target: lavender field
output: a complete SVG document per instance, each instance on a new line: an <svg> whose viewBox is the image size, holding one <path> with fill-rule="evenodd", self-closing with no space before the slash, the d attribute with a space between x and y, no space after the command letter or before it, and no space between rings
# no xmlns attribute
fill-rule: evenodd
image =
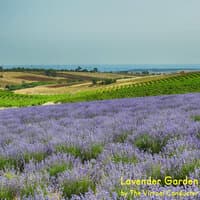
<svg viewBox="0 0 200 200"><path fill-rule="evenodd" d="M174 182L167 185L165 181L165 176L171 176L173 180L200 180L200 93L192 94L123 99L91 102L57 105L1 110L0 115L0 199L32 199L37 200L48 199L99 200L144 199L200 199L198 181L185 184L184 182ZM159 184L141 184L139 180L145 180L150 178L160 180ZM138 180L137 184L130 184L131 180Z"/></svg>

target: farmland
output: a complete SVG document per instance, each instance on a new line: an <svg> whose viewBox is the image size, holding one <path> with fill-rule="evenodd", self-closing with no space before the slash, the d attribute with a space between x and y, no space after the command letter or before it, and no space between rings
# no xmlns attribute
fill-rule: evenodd
<svg viewBox="0 0 200 200"><path fill-rule="evenodd" d="M200 72L192 72L190 73L167 75L154 76L134 77L135 76L125 78L119 77L115 83L105 85L99 84L93 84L87 81L79 83L72 83L72 85L65 86L66 83L60 83L62 82L51 84L47 83L45 91L53 90L55 94L50 94L48 93L45 95L38 94L39 88L44 87L44 86L33 87L31 88L22 89L23 91L27 90L29 94L33 91L33 95L21 94L17 93L18 89L15 92L6 90L5 89L0 91L0 107L20 107L27 106L40 105L49 102L56 103L77 102L99 100L133 97L150 96L162 95L167 94L177 94L195 92L200 92ZM26 87L31 86L31 84L38 84L38 82L34 83L26 83ZM61 94L57 94L56 91L61 91ZM16 89L17 86L12 86Z"/></svg>
<svg viewBox="0 0 200 200"><path fill-rule="evenodd" d="M141 199L163 199L163 196L155 196L161 192L167 194L166 199L199 199L199 185L195 180L200 180L200 93L158 96L98 101L46 106L38 106L18 109L14 108L0 111L0 199L48 199L96 200ZM160 180L158 184L127 184L132 180L149 180L150 179ZM135 197L130 191L148 191ZM180 182L170 182L170 178ZM170 176L167 184L165 177ZM186 195L180 197L179 192ZM190 179L194 185L189 184ZM187 179L187 182L180 181Z"/></svg>

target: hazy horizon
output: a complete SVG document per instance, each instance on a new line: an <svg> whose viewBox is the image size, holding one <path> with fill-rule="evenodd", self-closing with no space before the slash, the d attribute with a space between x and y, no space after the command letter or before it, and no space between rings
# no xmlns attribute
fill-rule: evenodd
<svg viewBox="0 0 200 200"><path fill-rule="evenodd" d="M154 0L103 0L99 1L89 0L82 1L78 0L71 1L67 0L10 0L0 0L0 23L1 27L0 36L0 64L6 65L7 64L25 65L29 64L36 65L44 65L91 64L175 64L179 65L186 64L200 64L200 14L199 10L200 4L200 0L170 0L166 1Z"/></svg>

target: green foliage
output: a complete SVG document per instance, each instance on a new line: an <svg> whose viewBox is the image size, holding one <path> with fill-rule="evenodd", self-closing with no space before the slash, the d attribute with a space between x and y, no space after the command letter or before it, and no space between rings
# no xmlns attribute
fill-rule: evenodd
<svg viewBox="0 0 200 200"><path fill-rule="evenodd" d="M92 145L91 149L83 152L82 160L85 160L96 159L98 155L102 152L103 148L104 147L100 144L96 144Z"/></svg>
<svg viewBox="0 0 200 200"><path fill-rule="evenodd" d="M111 84L116 82L116 80L114 79L104 79L101 83L101 84L106 85Z"/></svg>
<svg viewBox="0 0 200 200"><path fill-rule="evenodd" d="M92 82L94 86L97 82L97 80L96 79L92 79Z"/></svg>
<svg viewBox="0 0 200 200"><path fill-rule="evenodd" d="M26 163L27 163L31 160L33 159L33 160L37 162L41 162L43 160L47 157L47 154L43 152L37 152L35 153L25 153L23 157L25 162Z"/></svg>
<svg viewBox="0 0 200 200"><path fill-rule="evenodd" d="M69 153L74 156L77 157L81 155L81 149L77 147L73 146L68 146L63 144L61 145L57 145L55 148L56 152L65 153Z"/></svg>
<svg viewBox="0 0 200 200"><path fill-rule="evenodd" d="M161 140L161 139L154 137L148 134L142 134L138 136L137 136L134 142L134 145L139 148L139 149L144 151L148 151L152 153L159 153L165 145L167 141L166 139Z"/></svg>
<svg viewBox="0 0 200 200"><path fill-rule="evenodd" d="M45 69L44 73L46 76L50 76L55 77L57 76L56 70L50 69L46 70Z"/></svg>
<svg viewBox="0 0 200 200"><path fill-rule="evenodd" d="M77 72L78 72L82 71L82 67L78 66L75 70Z"/></svg>
<svg viewBox="0 0 200 200"><path fill-rule="evenodd" d="M119 162L126 163L135 163L133 164L137 163L137 159L136 156L132 156L131 158L124 155L122 156L118 155L114 155L112 159L114 162L119 163Z"/></svg>
<svg viewBox="0 0 200 200"><path fill-rule="evenodd" d="M14 106L18 107L27 106L39 105L43 104L47 102L75 102L86 101L99 100L119 98L137 97L144 96L151 96L169 94L178 94L192 92L200 92L200 72L194 73L187 73L182 75L178 75L158 80L153 80L141 83L130 85L115 87L111 87L106 89L86 91L77 93L72 95L68 94L56 95L29 95L15 94L11 92L7 91L0 90L0 107L9 107Z"/></svg>
<svg viewBox="0 0 200 200"><path fill-rule="evenodd" d="M8 172L4 174L4 178L5 177L10 180L17 177L17 175L13 173Z"/></svg>
<svg viewBox="0 0 200 200"><path fill-rule="evenodd" d="M148 176L153 178L154 179L161 179L161 182L165 183L164 182L164 175L161 174L161 165L159 164L154 164L156 165L152 165L148 170L147 168L147 174Z"/></svg>
<svg viewBox="0 0 200 200"><path fill-rule="evenodd" d="M0 170L10 169L11 168L16 168L14 169L22 171L24 166L24 162L23 160L18 158L19 157L11 158L0 157Z"/></svg>
<svg viewBox="0 0 200 200"><path fill-rule="evenodd" d="M98 68L94 67L96 68L92 68L94 69L89 72L98 72Z"/></svg>
<svg viewBox="0 0 200 200"><path fill-rule="evenodd" d="M195 115L197 116L193 116L194 121L200 121L200 115Z"/></svg>
<svg viewBox="0 0 200 200"><path fill-rule="evenodd" d="M71 198L73 194L77 195L84 194L87 192L88 192L89 188L93 190L94 192L95 190L95 185L93 181L86 177L87 178L79 179L81 180L77 180L71 181L73 180L67 181L65 181L63 185L63 197L66 198Z"/></svg>
<svg viewBox="0 0 200 200"><path fill-rule="evenodd" d="M159 164L152 165L152 166L148 168L147 173L148 176L153 178L154 179L160 179L161 181L161 185L165 186L165 180L164 182L165 177L169 175L169 173L172 178L173 176L173 179L181 180L186 178L187 175L188 177L190 173L194 172L195 169L200 167L200 160L195 160L190 162L184 163L180 169L174 168L172 168L166 171L162 172L161 171L161 165Z"/></svg>
<svg viewBox="0 0 200 200"><path fill-rule="evenodd" d="M29 88L38 87L36 86L46 85L54 82L49 82L45 81L47 82L42 81L44 82L40 81L42 82L37 82L25 83L25 82L21 84L13 85L6 85L6 89L10 91L22 89Z"/></svg>
<svg viewBox="0 0 200 200"><path fill-rule="evenodd" d="M28 185L24 187L21 191L21 197L26 197L33 196L35 191L36 191L37 187L37 185L35 184L31 184L33 185Z"/></svg>
<svg viewBox="0 0 200 200"><path fill-rule="evenodd" d="M56 152L69 153L74 156L77 157L79 157L82 161L83 162L87 160L96 159L98 155L102 152L103 148L104 147L100 144L96 144L92 145L90 149L84 150L86 149L82 149L78 147L72 146L60 145L56 146Z"/></svg>
<svg viewBox="0 0 200 200"><path fill-rule="evenodd" d="M7 166L8 168L9 163L8 159L3 157L0 157L0 170L2 170L6 168Z"/></svg>
<svg viewBox="0 0 200 200"><path fill-rule="evenodd" d="M47 154L46 154L42 152L37 152L39 153L26 153L20 157L14 157L10 158L0 157L0 170L3 170L7 168L13 168L17 170L22 171L24 170L24 164L29 162L32 158L35 162L40 162L46 158Z"/></svg>
<svg viewBox="0 0 200 200"><path fill-rule="evenodd" d="M62 163L60 164L55 164L49 167L47 170L48 171L50 176L57 176L57 174L61 173L67 170L72 169L72 164L70 163L66 164L68 163Z"/></svg>
<svg viewBox="0 0 200 200"><path fill-rule="evenodd" d="M113 142L118 143L124 143L127 138L129 134L128 132L124 132L118 135L115 135L114 140L113 138Z"/></svg>
<svg viewBox="0 0 200 200"><path fill-rule="evenodd" d="M149 75L149 71L142 71L142 74L145 75Z"/></svg>
<svg viewBox="0 0 200 200"><path fill-rule="evenodd" d="M184 179L187 175L188 177L190 173L194 172L195 169L200 167L200 160L195 160L191 162L188 162L184 164L183 165L180 170L179 172L178 170L178 175L177 173L175 178L178 179Z"/></svg>
<svg viewBox="0 0 200 200"><path fill-rule="evenodd" d="M30 197L30 196L34 197L35 192L39 189L40 192L41 190L44 195L47 195L47 192L45 188L46 188L44 184L33 182L34 183L29 184L31 183L28 183L22 186L24 187L20 190L20 197L22 198L26 197Z"/></svg>
<svg viewBox="0 0 200 200"><path fill-rule="evenodd" d="M0 190L0 199L5 200L13 200L14 199L16 195L16 191L12 190L14 189L3 187L1 185Z"/></svg>

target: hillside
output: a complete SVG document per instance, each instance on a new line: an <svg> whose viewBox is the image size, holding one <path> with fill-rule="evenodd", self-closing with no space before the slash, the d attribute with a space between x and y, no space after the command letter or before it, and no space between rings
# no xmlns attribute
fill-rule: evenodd
<svg viewBox="0 0 200 200"><path fill-rule="evenodd" d="M63 94L51 95L36 95L14 94L13 92L1 90L0 95L0 107L4 107L15 106L19 107L22 106L39 105L48 102L56 102L54 103L63 102L70 102L87 101L109 99L130 97L151 96L169 94L176 94L196 92L200 92L200 72L190 72L192 73L177 74L169 76L155 77L153 79L146 77L139 79L135 82L128 81L126 84L117 84L119 83L114 84L102 86L100 88L96 88L80 90L75 93L71 93L67 92Z"/></svg>

